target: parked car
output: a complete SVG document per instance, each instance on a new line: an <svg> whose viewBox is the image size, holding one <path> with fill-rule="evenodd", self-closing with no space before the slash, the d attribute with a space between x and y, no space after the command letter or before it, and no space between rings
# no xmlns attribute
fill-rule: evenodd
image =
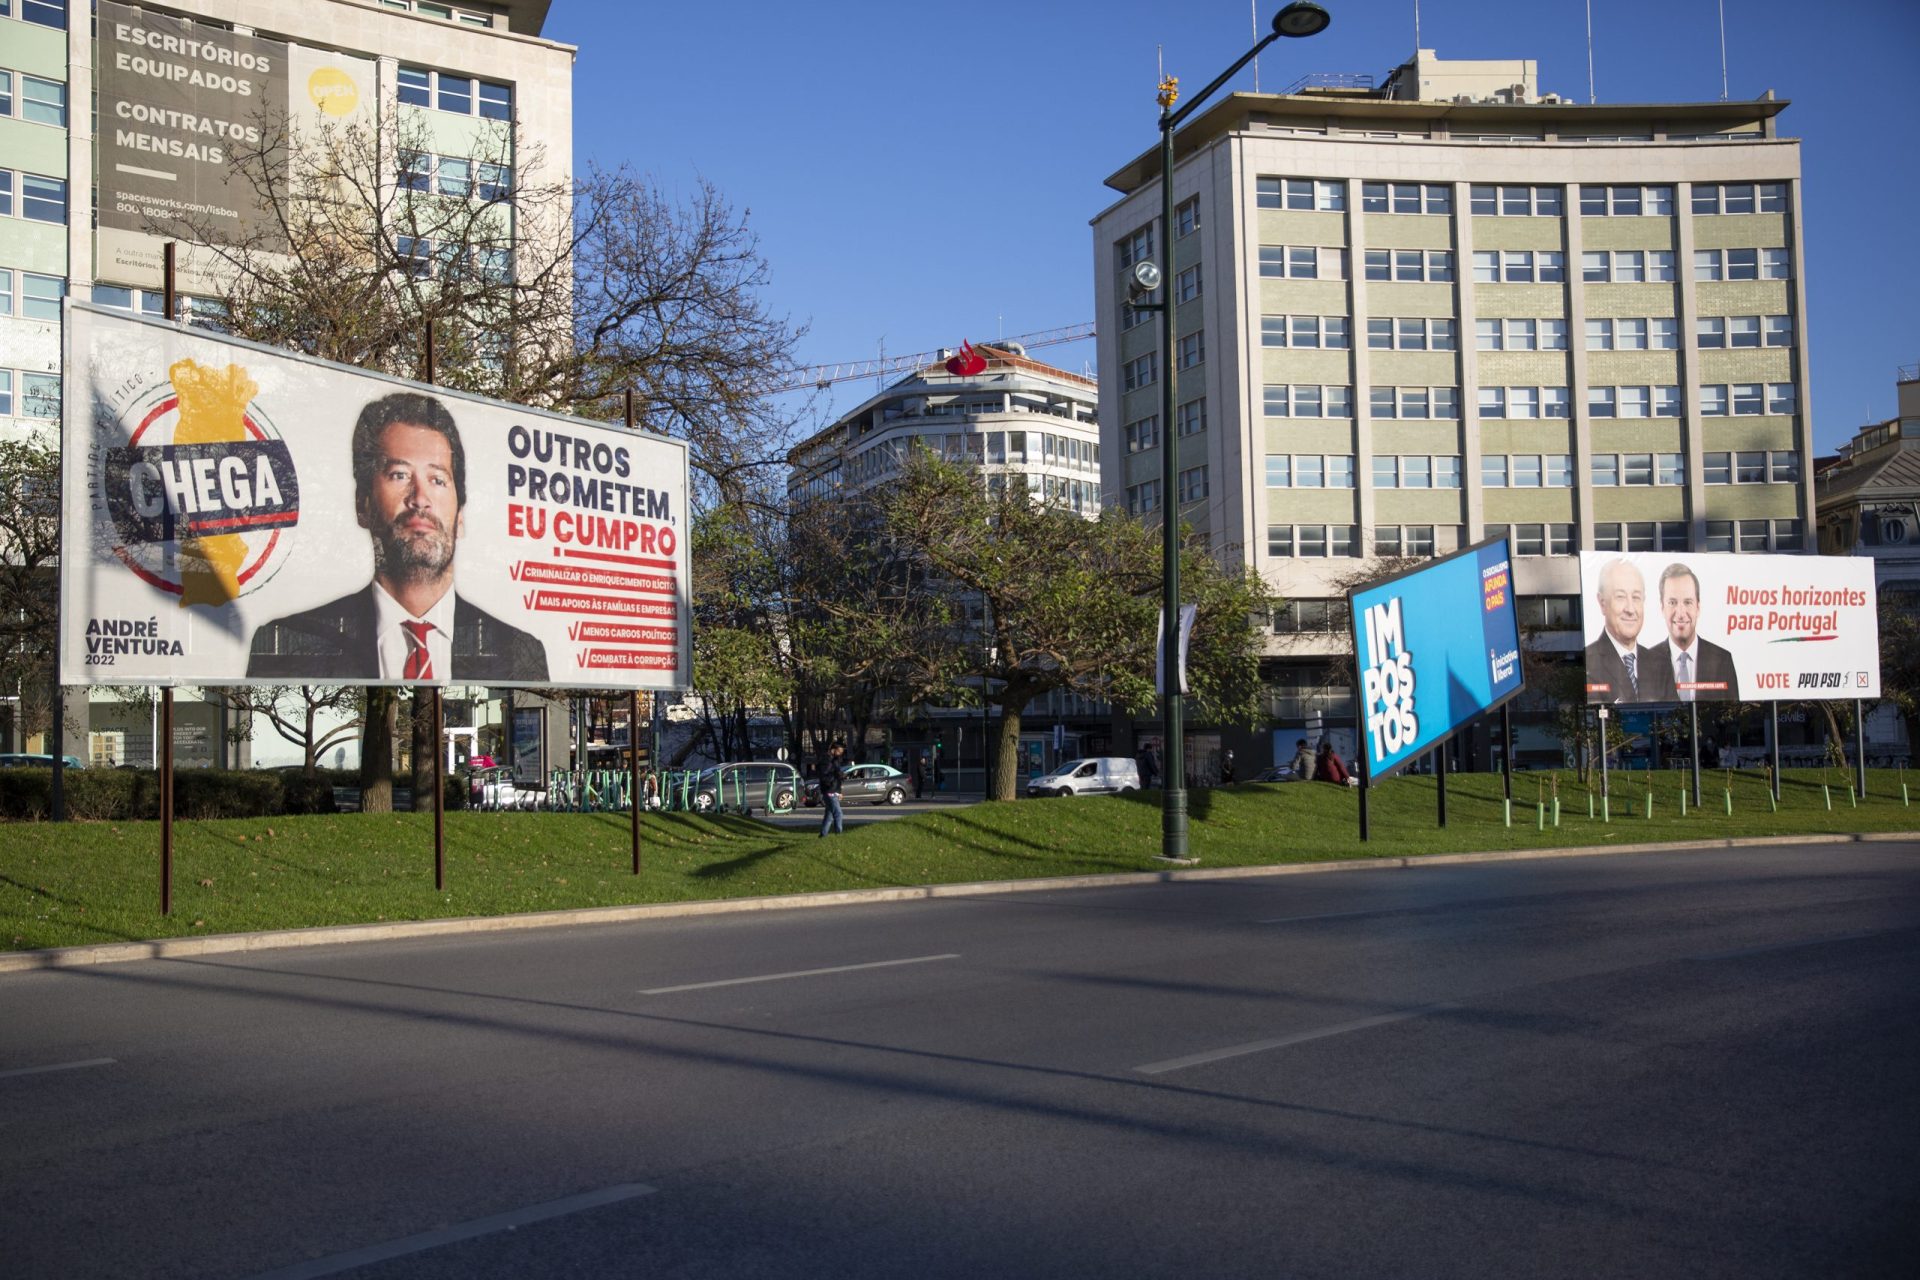
<svg viewBox="0 0 1920 1280"><path fill-rule="evenodd" d="M693 786L690 803L695 812L706 814L728 811L791 810L802 792L797 770L789 763L772 761L750 761L725 764L708 768L699 774Z"/></svg>
<svg viewBox="0 0 1920 1280"><path fill-rule="evenodd" d="M51 754L21 753L0 753L0 768L10 767L53 768L54 758ZM72 755L63 755L65 767L71 769L81 769L86 767L81 759Z"/></svg>
<svg viewBox="0 0 1920 1280"><path fill-rule="evenodd" d="M901 805L907 799L912 782L907 774L887 764L871 763L847 766L844 770L842 805L862 802L880 805ZM820 802L818 780L809 779L806 784L805 804L816 807Z"/></svg>
<svg viewBox="0 0 1920 1280"><path fill-rule="evenodd" d="M1050 772L1030 781L1026 790L1030 796L1058 796L1108 794L1128 794L1140 790L1141 782L1137 764L1133 759L1125 757L1092 757L1066 761Z"/></svg>
<svg viewBox="0 0 1920 1280"><path fill-rule="evenodd" d="M1295 772L1290 765L1281 764L1270 767L1259 774L1252 781L1260 783L1289 782L1296 780Z"/></svg>

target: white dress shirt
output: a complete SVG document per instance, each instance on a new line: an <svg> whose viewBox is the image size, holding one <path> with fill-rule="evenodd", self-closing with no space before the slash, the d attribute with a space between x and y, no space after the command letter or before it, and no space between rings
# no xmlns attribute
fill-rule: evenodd
<svg viewBox="0 0 1920 1280"><path fill-rule="evenodd" d="M451 636L455 607L454 593L449 589L422 617L417 619L376 580L374 584L378 642L379 675L384 680L404 680L411 640L401 624L408 621L424 621L434 629L425 637L434 682L443 682L449 680L451 667Z"/></svg>

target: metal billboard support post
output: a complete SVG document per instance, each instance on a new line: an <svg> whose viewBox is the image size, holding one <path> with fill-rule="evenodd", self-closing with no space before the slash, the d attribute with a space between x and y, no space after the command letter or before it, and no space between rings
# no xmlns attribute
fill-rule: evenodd
<svg viewBox="0 0 1920 1280"><path fill-rule="evenodd" d="M1603 705L1598 708L1600 769L1601 775L1601 794L1603 814L1610 822L1610 797L1608 764L1607 723L1609 716L1608 708Z"/></svg>
<svg viewBox="0 0 1920 1280"><path fill-rule="evenodd" d="M1864 701L1857 698L1854 702L1855 716L1855 756L1856 794L1862 797L1866 796L1866 765L1864 727Z"/></svg>
<svg viewBox="0 0 1920 1280"><path fill-rule="evenodd" d="M171 887L173 856L174 784L174 689L170 685L162 690L160 729L161 734L159 796L161 831L161 915L169 915L171 911Z"/></svg>
<svg viewBox="0 0 1920 1280"><path fill-rule="evenodd" d="M1438 826L1443 829L1447 826L1446 756L1448 738L1442 738L1435 748L1435 771L1437 786L1437 818Z"/></svg>
<svg viewBox="0 0 1920 1280"><path fill-rule="evenodd" d="M1691 775L1692 803L1697 809L1701 802L1701 786L1698 709L1697 703L1690 702Z"/></svg>
<svg viewBox="0 0 1920 1280"><path fill-rule="evenodd" d="M1772 798L1777 804L1781 791L1779 737L1778 702L1769 702L1769 733L1770 765Z"/></svg>
<svg viewBox="0 0 1920 1280"><path fill-rule="evenodd" d="M1512 799L1513 777L1513 743L1510 710L1510 705L1503 705L1501 709L1501 719L1503 778L1504 798L1510 803Z"/></svg>
<svg viewBox="0 0 1920 1280"><path fill-rule="evenodd" d="M641 875L641 816L643 805L639 760L640 730L638 690L629 690L629 758L631 867L633 876ZM628 430L634 430L634 390L630 387L624 390L624 411L625 425ZM658 767L658 759L651 759L654 767Z"/></svg>
<svg viewBox="0 0 1920 1280"><path fill-rule="evenodd" d="M174 688L170 685L162 689L159 731L161 739L157 758L159 765L159 811L161 830L161 915L170 915L173 854L174 786ZM163 310L168 324L178 323L175 317L177 301L176 278L177 242L169 241L163 245Z"/></svg>
<svg viewBox="0 0 1920 1280"><path fill-rule="evenodd" d="M432 753L433 766L431 775L433 790L435 889L437 893L444 889L445 871L444 820L445 793L442 758L438 747L444 736L444 713L442 689L436 684L431 692L431 715L435 748Z"/></svg>

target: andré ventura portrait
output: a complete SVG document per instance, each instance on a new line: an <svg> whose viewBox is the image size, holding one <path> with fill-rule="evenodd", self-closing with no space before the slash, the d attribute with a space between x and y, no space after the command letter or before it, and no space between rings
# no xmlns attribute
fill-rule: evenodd
<svg viewBox="0 0 1920 1280"><path fill-rule="evenodd" d="M253 633L247 674L250 678L350 682L362 680L544 683L550 675L542 642L476 607L455 592L454 562L458 542L464 534L465 456L457 426L445 406L432 396L404 391L377 399L362 408L352 434L351 449L357 522L371 536L375 565L373 580L359 590L316 608L265 623Z"/></svg>

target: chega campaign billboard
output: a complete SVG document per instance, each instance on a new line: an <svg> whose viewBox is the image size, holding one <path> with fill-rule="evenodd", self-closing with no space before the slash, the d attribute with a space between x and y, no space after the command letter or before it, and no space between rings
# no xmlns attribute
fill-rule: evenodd
<svg viewBox="0 0 1920 1280"><path fill-rule="evenodd" d="M69 300L65 330L61 639L64 679L93 684L205 685L326 683L680 689L691 683L687 529L688 454L684 443L391 378Z"/></svg>
<svg viewBox="0 0 1920 1280"><path fill-rule="evenodd" d="M1362 752L1370 779L1378 780L1454 732L1459 726L1519 694L1523 684L1518 627L1508 541L1503 538L1481 543L1412 571L1349 593L1360 690Z"/></svg>
<svg viewBox="0 0 1920 1280"><path fill-rule="evenodd" d="M1874 564L1866 558L1783 555L1582 552L1581 556L1587 701L1624 704L1821 699L1876 699L1881 695Z"/></svg>

